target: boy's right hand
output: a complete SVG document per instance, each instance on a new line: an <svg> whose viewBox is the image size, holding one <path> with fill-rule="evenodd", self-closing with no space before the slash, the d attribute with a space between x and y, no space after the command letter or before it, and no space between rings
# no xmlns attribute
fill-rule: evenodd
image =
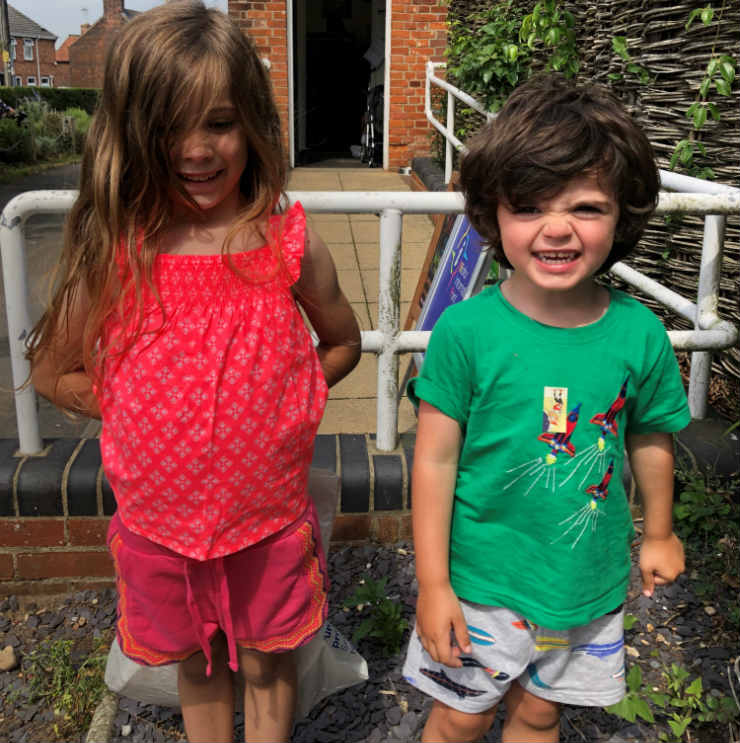
<svg viewBox="0 0 740 743"><path fill-rule="evenodd" d="M462 667L459 655L472 652L466 622L458 599L449 583L442 586L427 588L420 587L417 601L416 622L416 630L423 646L433 660L451 667Z"/></svg>

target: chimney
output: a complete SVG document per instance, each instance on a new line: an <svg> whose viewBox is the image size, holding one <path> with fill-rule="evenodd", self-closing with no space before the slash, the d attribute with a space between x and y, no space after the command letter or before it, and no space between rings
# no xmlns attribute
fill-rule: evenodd
<svg viewBox="0 0 740 743"><path fill-rule="evenodd" d="M83 23L85 24L81 24L80 31L80 35L84 35L90 28L90 24L88 23Z"/></svg>
<svg viewBox="0 0 740 743"><path fill-rule="evenodd" d="M111 18L123 12L124 8L124 0L103 0L103 14L104 18Z"/></svg>

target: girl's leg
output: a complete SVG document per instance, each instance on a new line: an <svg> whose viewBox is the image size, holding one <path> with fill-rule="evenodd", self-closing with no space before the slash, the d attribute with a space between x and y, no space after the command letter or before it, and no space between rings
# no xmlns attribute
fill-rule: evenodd
<svg viewBox="0 0 740 743"><path fill-rule="evenodd" d="M486 711L478 714L465 713L448 706L439 700L435 700L421 737L422 743L472 743L483 737L493 724L496 712L496 706Z"/></svg>
<svg viewBox="0 0 740 743"><path fill-rule="evenodd" d="M239 648L239 665L245 681L244 701L245 741L273 743L290 741L295 712L297 686L295 656L293 652L273 653L265 653Z"/></svg>
<svg viewBox="0 0 740 743"><path fill-rule="evenodd" d="M559 736L560 704L537 697L524 689L515 681L504 698L507 714L503 727L502 739L503 743L557 743Z"/></svg>
<svg viewBox="0 0 740 743"><path fill-rule="evenodd" d="M178 688L186 734L190 743L232 743L234 723L234 704L232 680L232 673L227 664L227 655L225 638L220 632L214 639L212 646L212 676L206 677L206 659L203 653L199 652L179 664L178 681Z"/></svg>

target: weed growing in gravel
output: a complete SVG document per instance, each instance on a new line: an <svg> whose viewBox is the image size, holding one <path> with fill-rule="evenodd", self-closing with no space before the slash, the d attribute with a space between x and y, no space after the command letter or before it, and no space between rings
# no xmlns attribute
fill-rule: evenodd
<svg viewBox="0 0 740 743"><path fill-rule="evenodd" d="M28 702L44 701L53 708L57 721L53 727L58 735L75 730L85 730L89 725L94 711L102 696L104 689L104 673L109 643L102 639L97 640L89 653L76 653L75 642L69 639L46 640L31 653L28 659L27 675L29 679Z"/></svg>
<svg viewBox="0 0 740 743"><path fill-rule="evenodd" d="M353 608L365 616L353 634L352 641L356 645L365 637L376 638L380 643L384 653L387 657L399 652L408 623L402 616L400 604L386 595L386 577L377 581L368 577L360 582L352 596L347 599L344 605L348 608Z"/></svg>

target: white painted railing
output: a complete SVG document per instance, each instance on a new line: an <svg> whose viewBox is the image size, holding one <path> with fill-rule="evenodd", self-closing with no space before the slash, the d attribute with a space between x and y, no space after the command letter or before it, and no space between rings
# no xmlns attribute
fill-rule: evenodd
<svg viewBox="0 0 740 743"><path fill-rule="evenodd" d="M711 369L711 351L729 348L737 342L738 328L718 317L717 310L726 218L725 214L737 212L740 201L740 189L660 169L661 186L667 191L660 193L660 207L658 212L676 212L705 215L703 239L696 305L641 273L622 263L615 264L611 269L612 273L694 324L695 331L669 331L674 348L693 352L691 358L690 380L688 397L692 416L699 419L706 417L708 392ZM495 114L489 112L476 100L437 75L435 71L446 68L446 63L430 62L426 65L425 98L425 111L428 121L445 139L445 184L450 182L452 172L453 148L465 153L466 147L454 134L456 99L487 117L487 121L495 118ZM431 88L432 84L447 92L446 125L436 119L431 104ZM702 200L702 196L710 194L723 197L710 203Z"/></svg>
<svg viewBox="0 0 740 743"><path fill-rule="evenodd" d="M377 449L393 451L398 441L398 354L426 350L430 332L400 330L400 295L402 223L402 214L442 214L463 212L464 202L461 194L449 192L288 192L289 201L300 200L309 213L380 213L380 244L378 328L362 332L362 351L378 355L377 418ZM0 216L0 245L20 451L26 454L38 453L42 448L34 390L29 385L22 387L30 375L30 366L25 357L25 341L32 326L28 301L23 225L32 214L67 212L71 207L78 192L49 190L23 193L11 200ZM675 348L704 352L733 345L738 337L737 328L716 316L716 304L705 299L696 304L665 288L618 262L612 271L694 323L694 331L668 331ZM679 211L683 213L721 215L740 212L740 193L709 194L661 193L658 214ZM700 272L700 296L715 296L721 261L721 242L716 240L725 216L713 216L706 221L711 227L705 231L705 251ZM692 416L703 417L705 409L695 397L702 395L706 405L706 389L701 378L696 381L692 362ZM701 293L704 284L710 289ZM708 243L715 247L707 250Z"/></svg>

